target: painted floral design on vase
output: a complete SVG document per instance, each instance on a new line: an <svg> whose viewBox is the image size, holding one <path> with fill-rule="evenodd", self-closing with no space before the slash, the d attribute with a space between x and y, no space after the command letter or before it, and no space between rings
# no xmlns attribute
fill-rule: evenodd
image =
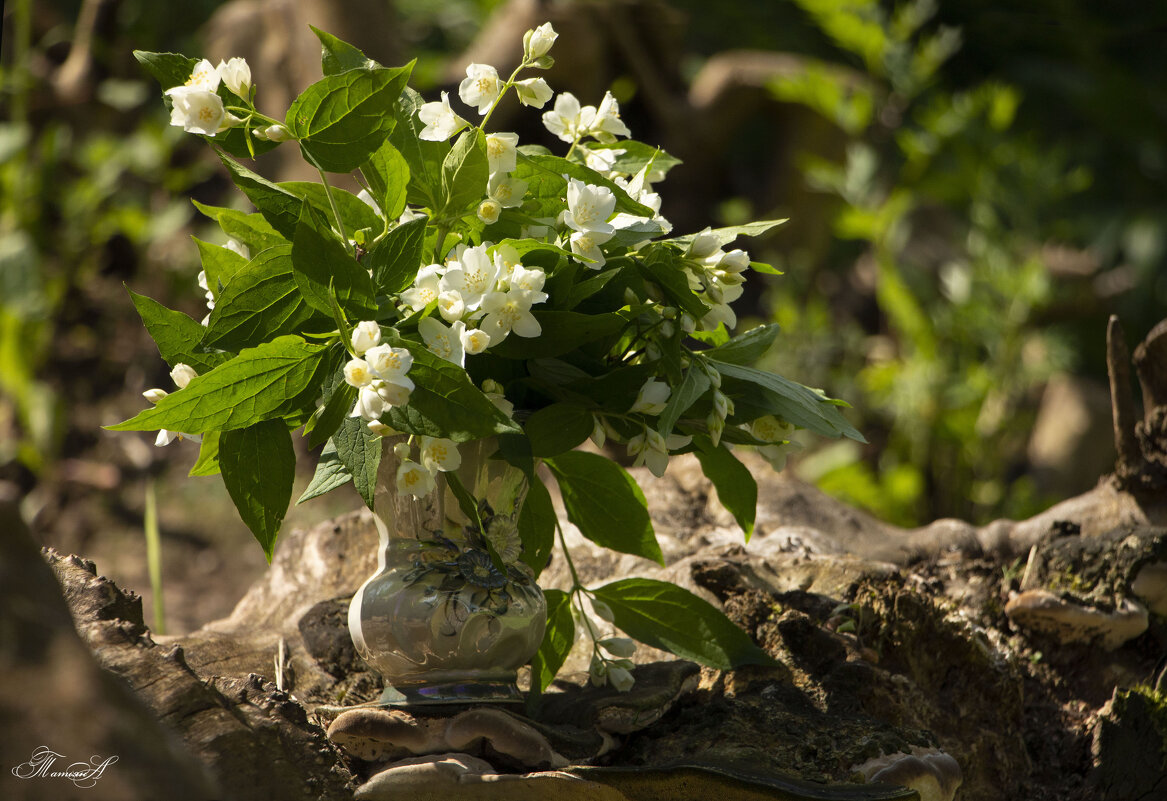
<svg viewBox="0 0 1167 801"><path fill-rule="evenodd" d="M497 440L480 440L460 445L461 465L451 473L436 473L433 490L418 497L397 490L402 437L386 437L375 488L374 513L380 537L378 571L357 590L349 609L349 628L357 651L386 681L381 703L392 705L510 702L522 701L516 682L517 669L531 659L542 642L546 620L546 603L532 571L520 561L518 520L529 482L522 471L493 456L497 450ZM468 497L460 503L454 488L464 488L474 501L475 522L467 515Z"/></svg>

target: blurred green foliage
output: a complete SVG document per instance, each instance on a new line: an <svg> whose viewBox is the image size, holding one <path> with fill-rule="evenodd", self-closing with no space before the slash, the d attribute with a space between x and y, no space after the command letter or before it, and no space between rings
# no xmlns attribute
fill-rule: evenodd
<svg viewBox="0 0 1167 801"><path fill-rule="evenodd" d="M1054 299L1050 276L1039 250L1053 231L1040 211L1089 187L1090 171L1071 165L1065 152L1013 129L1022 94L1015 87L992 81L954 92L940 80L940 70L961 44L958 31L930 24L936 9L928 0L907 0L890 8L864 0L795 0L838 47L857 56L864 69L858 79L823 65L773 83L772 92L782 100L802 104L833 121L847 136L844 158L804 157L801 169L810 186L838 197L833 229L835 265L869 288L878 310L874 325L853 317L838 320L812 284L804 284L803 294L774 293L773 316L797 341L832 335L836 345L831 368L819 380L855 404L877 446L867 454L850 445L834 446L802 462L802 473L825 490L905 525L948 515L981 520L1001 514L1023 517L1044 505L1029 480L1020 475L1038 391L1054 372L1074 365L1066 342L1039 321ZM792 347L776 358L803 355L809 369L817 358L816 351ZM854 383L851 395L840 384Z"/></svg>

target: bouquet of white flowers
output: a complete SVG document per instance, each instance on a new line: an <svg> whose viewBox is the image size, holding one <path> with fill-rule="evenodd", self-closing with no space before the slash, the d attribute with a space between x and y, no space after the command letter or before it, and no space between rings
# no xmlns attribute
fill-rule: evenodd
<svg viewBox="0 0 1167 801"><path fill-rule="evenodd" d="M522 63L508 79L488 65L470 64L458 96L482 118L476 126L457 114L447 95L428 103L406 85L413 65L389 69L322 31L324 78L304 90L280 121L257 112L249 68L241 58L213 65L175 54L135 53L171 102L172 123L207 139L256 213L196 204L229 238L225 247L198 241L210 314L201 323L137 294L131 297L180 389L145 393L153 405L114 430L160 430L159 445L179 432L202 440L192 475L220 474L243 519L270 558L293 488L295 431L324 450L304 501L351 481L371 507L384 436L394 436L397 491L419 497L433 490L438 475L455 484L461 444L497 437L498 457L525 471L531 484L518 524L520 545L505 555L487 541L491 560L521 563L535 575L547 562L558 524L536 463L550 467L572 523L597 544L663 562L641 491L626 471L605 456L573 450L585 441L623 444L635 462L663 475L671 455L692 451L748 538L753 528L757 487L732 446L751 446L780 463L794 427L862 440L840 413L842 403L787 379L749 366L777 337L773 324L730 338L746 271L776 272L729 245L740 236L764 234L782 220L674 236L654 188L679 161L658 148L632 140L610 92L592 107L563 92L543 115L544 126L567 146L563 156L486 127L498 104L513 90L520 104L542 109L554 95L544 78L520 76L549 66L556 34L548 23L526 34ZM541 683L550 681L570 646L571 606L589 606L638 639L722 668L765 657L717 611L679 587L627 578L595 591L577 585L570 594L547 590L549 624ZM294 142L321 182L271 182L237 162L283 144ZM599 675L627 685L626 642L594 636ZM363 187L357 196L330 184L329 173L351 175Z"/></svg>

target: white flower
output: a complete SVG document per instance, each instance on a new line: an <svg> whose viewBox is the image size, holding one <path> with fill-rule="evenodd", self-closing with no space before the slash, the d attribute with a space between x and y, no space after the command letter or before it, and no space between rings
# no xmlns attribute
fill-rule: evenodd
<svg viewBox="0 0 1167 801"><path fill-rule="evenodd" d="M610 240L613 233L585 232L574 232L570 238L570 246L573 253L578 256L591 260L590 262L582 262L589 268L598 270L606 264L606 258L598 246Z"/></svg>
<svg viewBox="0 0 1167 801"><path fill-rule="evenodd" d="M399 494L408 494L420 499L432 492L436 487L434 476L427 470L416 462L406 459L399 464L396 475L397 489Z"/></svg>
<svg viewBox="0 0 1167 801"><path fill-rule="evenodd" d="M465 355L475 355L484 352L490 343L490 338L488 334L480 329L469 329L462 331L460 337Z"/></svg>
<svg viewBox="0 0 1167 801"><path fill-rule="evenodd" d="M450 322L460 319L465 312L465 302L460 293L456 290L448 290L440 293L438 300L438 310L443 319Z"/></svg>
<svg viewBox="0 0 1167 801"><path fill-rule="evenodd" d="M476 213L479 220L487 225L497 222L501 213L502 207L498 201L493 199L485 199L479 206Z"/></svg>
<svg viewBox="0 0 1167 801"><path fill-rule="evenodd" d="M464 366L465 356L461 336L465 329L465 325L462 321L458 320L448 327L431 316L419 321L418 329L428 349L437 356L460 366Z"/></svg>
<svg viewBox="0 0 1167 801"><path fill-rule="evenodd" d="M548 53L558 36L550 22L546 22L534 29L527 32L524 37L524 43L525 59L534 60Z"/></svg>
<svg viewBox="0 0 1167 801"><path fill-rule="evenodd" d="M502 342L512 330L519 336L528 338L539 336L542 332L540 324L530 312L530 304L523 290L510 290L506 293L495 291L486 295L481 306L487 313L481 324L481 329L488 334L492 343Z"/></svg>
<svg viewBox="0 0 1167 801"><path fill-rule="evenodd" d="M476 106L479 114L484 115L488 112L501 92L502 84L496 69L492 66L472 63L466 69L466 77L460 84L458 90L459 96L463 102L470 106Z"/></svg>
<svg viewBox="0 0 1167 801"><path fill-rule="evenodd" d="M230 91L241 98L245 99L249 98L252 77L249 66L243 58L235 57L226 62L221 60L217 68L217 72L223 83Z"/></svg>
<svg viewBox="0 0 1167 801"><path fill-rule="evenodd" d="M627 444L628 455L635 457L634 466L647 465L650 471L657 477L663 476L668 466L669 450L684 447L692 440L689 436L671 435L667 440L658 432L653 429L646 428L643 433L630 439Z"/></svg>
<svg viewBox="0 0 1167 801"><path fill-rule="evenodd" d="M345 382L354 387L359 388L366 386L372 382L374 378L367 362L363 359L356 358L347 362L344 369Z"/></svg>
<svg viewBox="0 0 1167 801"><path fill-rule="evenodd" d="M528 182L511 177L501 172L495 172L490 175L487 191L489 198L503 208L513 208L521 206L528 187Z"/></svg>
<svg viewBox="0 0 1167 801"><path fill-rule="evenodd" d="M441 286L442 274L445 269L442 265L431 264L419 270L413 287L402 292L400 296L402 301L406 303L415 311L420 311L424 309L431 303L437 300L442 290Z"/></svg>
<svg viewBox="0 0 1167 801"><path fill-rule="evenodd" d="M217 90L221 79L219 71L206 59L201 59L193 69L191 75L185 83L185 87L204 90L213 92Z"/></svg>
<svg viewBox="0 0 1167 801"><path fill-rule="evenodd" d="M228 117L222 100L215 92L191 87L175 87L165 92L172 99L171 125L181 127L188 132L211 136L227 127Z"/></svg>
<svg viewBox="0 0 1167 801"><path fill-rule="evenodd" d="M557 98L552 111L545 112L542 118L546 128L564 142L573 143L583 134L594 119L595 110L592 106L581 109L578 99L572 94L567 92L561 92Z"/></svg>
<svg viewBox="0 0 1167 801"><path fill-rule="evenodd" d="M410 391L414 388L413 382L405 375L412 365L413 357L407 349L393 347L387 344L381 344L369 349L365 354L365 359L369 367L378 378L388 383L398 385Z"/></svg>
<svg viewBox="0 0 1167 801"><path fill-rule="evenodd" d="M494 289L499 273L499 266L487 253L487 246L479 246L461 249L458 260L445 272L440 281L440 291L456 290L461 294L466 309L472 311L479 309L486 294Z"/></svg>
<svg viewBox="0 0 1167 801"><path fill-rule="evenodd" d="M672 390L666 383L650 379L644 383L639 392L637 399L629 410L630 413L642 413L650 415L658 415L665 409Z"/></svg>
<svg viewBox="0 0 1167 801"><path fill-rule="evenodd" d="M724 323L727 329L731 329L736 326L737 319L735 313L728 303L718 303L712 307L700 321L703 330L716 330L719 324Z"/></svg>
<svg viewBox="0 0 1167 801"><path fill-rule="evenodd" d="M598 140L605 143L611 143L616 141L617 136L630 136L631 132L620 118L618 102L610 92L606 92L587 131Z"/></svg>
<svg viewBox="0 0 1167 801"><path fill-rule="evenodd" d="M585 163L589 168L601 173L611 173L619 156L627 152L623 149L602 148L604 149L584 149L585 156Z"/></svg>
<svg viewBox="0 0 1167 801"><path fill-rule="evenodd" d="M424 104L419 111L419 119L427 126L417 135L420 139L430 141L446 141L468 124L465 120L455 113L450 106L447 92L441 92L441 102L432 102Z"/></svg>
<svg viewBox="0 0 1167 801"><path fill-rule="evenodd" d="M508 281L513 271L517 266L521 266L520 257L517 250L511 245L504 244L495 246L493 261L498 271L497 275L498 279Z"/></svg>
<svg viewBox="0 0 1167 801"><path fill-rule="evenodd" d="M505 173L515 170L517 165L517 151L518 135L514 133L494 133L486 135L486 148L488 159L489 169L491 173L501 172Z"/></svg>
<svg viewBox="0 0 1167 801"><path fill-rule="evenodd" d="M564 223L577 232L603 233L612 234L615 229L607 221L614 211L616 199L610 188L585 183L576 179L569 179L566 194L568 210L564 214Z"/></svg>
<svg viewBox="0 0 1167 801"><path fill-rule="evenodd" d="M175 384L181 389L186 388L192 379L198 375L194 369L183 363L177 363L171 371L170 375Z"/></svg>
<svg viewBox="0 0 1167 801"><path fill-rule="evenodd" d="M388 407L400 407L408 404L413 385L412 381L405 379L408 386L401 383L393 383L380 380L374 381L372 385L378 395Z"/></svg>
<svg viewBox="0 0 1167 801"><path fill-rule="evenodd" d="M420 459L422 464L430 473L455 471L461 464L461 457L455 443L449 439L421 436L419 440Z"/></svg>
<svg viewBox="0 0 1167 801"><path fill-rule="evenodd" d="M362 356L367 350L380 344L381 338L381 328L375 321L362 321L353 329L351 339L353 350L358 356Z"/></svg>
<svg viewBox="0 0 1167 801"><path fill-rule="evenodd" d="M514 85L516 90L519 101L522 105L541 109L553 95L553 91L544 79L540 77L517 81Z"/></svg>
<svg viewBox="0 0 1167 801"><path fill-rule="evenodd" d="M385 410L385 402L378 393L375 385L371 383L359 389L356 403L350 416L359 417L368 422L378 420Z"/></svg>
<svg viewBox="0 0 1167 801"><path fill-rule="evenodd" d="M538 268L526 268L520 264L515 266L509 278L509 290L521 292L529 304L541 303L547 300L549 296L542 291L546 278L544 271Z"/></svg>

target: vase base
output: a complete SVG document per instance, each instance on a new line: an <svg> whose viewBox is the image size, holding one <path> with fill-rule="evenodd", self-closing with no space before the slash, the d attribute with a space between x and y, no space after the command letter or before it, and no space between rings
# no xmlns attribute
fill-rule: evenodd
<svg viewBox="0 0 1167 801"><path fill-rule="evenodd" d="M378 703L381 706L404 707L461 704L492 704L523 703L523 697L514 681L479 681L475 682L455 682L418 685L386 686Z"/></svg>

